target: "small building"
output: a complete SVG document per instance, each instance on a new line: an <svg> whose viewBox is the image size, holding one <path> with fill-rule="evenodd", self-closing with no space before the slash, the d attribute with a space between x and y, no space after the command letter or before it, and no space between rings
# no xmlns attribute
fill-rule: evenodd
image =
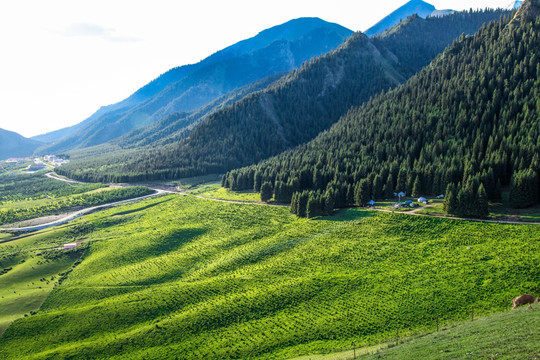
<svg viewBox="0 0 540 360"><path fill-rule="evenodd" d="M407 195L403 192L399 192L398 195L398 197L402 198L400 197L404 197Z"/></svg>
<svg viewBox="0 0 540 360"><path fill-rule="evenodd" d="M77 243L67 243L63 245L63 249L71 249L76 247L77 245Z"/></svg>
<svg viewBox="0 0 540 360"><path fill-rule="evenodd" d="M375 206L376 202L373 200L372 200L368 203L370 207L371 207Z"/></svg>
<svg viewBox="0 0 540 360"><path fill-rule="evenodd" d="M420 203L427 204L428 202L428 200L424 197L420 197L419 199L418 197L418 202Z"/></svg>

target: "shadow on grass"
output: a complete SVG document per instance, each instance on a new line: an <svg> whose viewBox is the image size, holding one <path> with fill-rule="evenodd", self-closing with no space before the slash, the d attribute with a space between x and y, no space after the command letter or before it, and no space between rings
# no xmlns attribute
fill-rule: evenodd
<svg viewBox="0 0 540 360"><path fill-rule="evenodd" d="M315 220L319 221L350 221L359 220L370 217L375 216L379 211L374 210L355 208L346 208L344 209L340 209L334 212L333 216L328 216L320 217Z"/></svg>
<svg viewBox="0 0 540 360"><path fill-rule="evenodd" d="M163 200L155 203L149 204L145 206L135 209L119 212L112 215L113 216L119 216L126 215L134 213L151 208L158 205L165 203L172 200L172 198L168 198L168 199Z"/></svg>

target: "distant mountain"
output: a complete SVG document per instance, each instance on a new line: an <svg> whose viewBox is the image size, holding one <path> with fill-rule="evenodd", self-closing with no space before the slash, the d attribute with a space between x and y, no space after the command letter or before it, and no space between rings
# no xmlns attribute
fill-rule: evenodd
<svg viewBox="0 0 540 360"><path fill-rule="evenodd" d="M454 10L438 10L432 5L421 0L411 0L385 17L372 27L364 32L369 37L379 34L391 28L403 20L416 13L420 18L425 18L429 16L444 16L454 12Z"/></svg>
<svg viewBox="0 0 540 360"><path fill-rule="evenodd" d="M518 1L514 1L505 7L509 10L514 10L518 9L523 5L523 1L517 0Z"/></svg>
<svg viewBox="0 0 540 360"><path fill-rule="evenodd" d="M17 133L8 130L0 129L0 160L3 160L14 157L24 157L31 156L34 152L42 143L38 141L26 138Z"/></svg>
<svg viewBox="0 0 540 360"><path fill-rule="evenodd" d="M44 152L61 152L100 144L119 137L133 130L147 125L176 112L190 112L235 89L271 75L282 72L286 72L298 67L305 61L325 53L335 48L351 35L352 31L336 24L326 22L317 18L299 18L261 32L256 36L238 43L218 52L197 64L172 69L139 90L127 99L117 104L102 108L88 119L67 132L67 136L40 150ZM50 140L52 136L40 138ZM65 135L65 132L52 134Z"/></svg>
<svg viewBox="0 0 540 360"><path fill-rule="evenodd" d="M146 148L138 148L123 156L78 159L59 169L64 175L90 181L133 181L185 177L209 173L221 173L233 168L253 163L308 141L333 124L352 107L361 105L371 97L405 81L427 64L463 33L473 34L485 23L500 18L504 11L457 12L451 16L422 18L413 16L380 36L369 39L363 33L356 33L337 49L324 56L312 60L261 91L257 91L230 105L210 115L184 139L161 146L150 145Z"/></svg>

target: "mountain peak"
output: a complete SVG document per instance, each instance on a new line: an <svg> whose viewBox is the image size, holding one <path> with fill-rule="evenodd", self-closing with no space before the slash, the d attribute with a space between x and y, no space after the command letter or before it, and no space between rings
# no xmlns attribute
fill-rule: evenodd
<svg viewBox="0 0 540 360"><path fill-rule="evenodd" d="M520 0L516 0L506 6L505 8L509 10L515 10L520 8L524 1Z"/></svg>
<svg viewBox="0 0 540 360"><path fill-rule="evenodd" d="M416 14L420 17L424 18L432 15L439 16L453 12L450 10L446 10L442 12L438 12L434 6L422 0L411 0L388 15L372 27L364 32L365 34L370 37L381 33L390 28L414 14Z"/></svg>

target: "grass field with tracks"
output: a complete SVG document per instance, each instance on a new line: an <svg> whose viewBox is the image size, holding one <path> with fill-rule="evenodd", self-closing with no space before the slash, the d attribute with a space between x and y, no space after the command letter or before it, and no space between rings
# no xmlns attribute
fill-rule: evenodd
<svg viewBox="0 0 540 360"><path fill-rule="evenodd" d="M392 337L398 328L401 335L434 330L436 318L442 323L469 318L472 306L477 316L504 310L509 299L524 292L537 292L540 275L540 226L488 224L350 209L343 210L333 217L310 220L296 218L285 208L224 203L174 195L154 199L89 215L67 227L0 244L0 268L4 267L4 258L23 253L33 257L38 248L57 246L69 239L82 239L88 247L77 267L64 263L72 270L63 282L52 290L37 314L21 318L13 323L0 339L0 356L4 359L32 358L197 359L280 359L303 355L330 352L336 349L375 344ZM68 232L79 228L84 230L82 234ZM1 282L10 272L0 276ZM84 228L79 222L92 225Z"/></svg>

